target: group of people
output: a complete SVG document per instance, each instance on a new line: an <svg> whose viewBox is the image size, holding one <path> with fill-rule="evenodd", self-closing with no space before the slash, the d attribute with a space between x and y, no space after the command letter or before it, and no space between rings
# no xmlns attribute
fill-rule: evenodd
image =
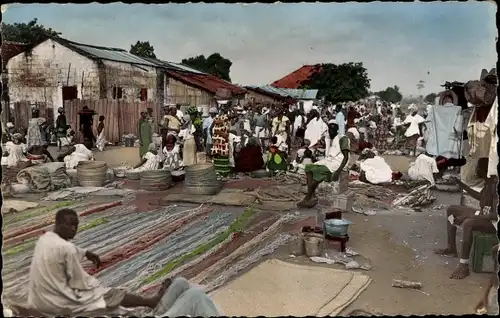
<svg viewBox="0 0 500 318"><path fill-rule="evenodd" d="M93 117L96 113L85 106L80 115L80 130L83 135L83 141L80 143L75 142L75 132L67 123L67 119L63 108L58 108L58 115L53 129L56 143L59 149L59 155L54 159L48 149L50 141L50 135L46 134L47 128L49 124L45 118L40 117L40 113L39 109L33 109L31 118L28 122L28 127L25 135L18 131L12 123L8 123L5 138L4 151L2 155L2 165L9 167L25 167L31 165L57 161L65 162L67 169L75 169L80 161L93 160L93 154L92 150L94 146L98 149L102 151L106 142L104 135L104 116L99 116L99 123L97 128L98 136L96 139L93 132Z"/></svg>

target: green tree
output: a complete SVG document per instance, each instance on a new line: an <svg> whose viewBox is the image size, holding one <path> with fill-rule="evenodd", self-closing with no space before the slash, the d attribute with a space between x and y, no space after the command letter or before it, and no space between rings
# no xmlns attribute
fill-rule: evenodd
<svg viewBox="0 0 500 318"><path fill-rule="evenodd" d="M325 100L332 103L336 103L350 101L355 101L367 97L369 93L370 83L367 72L362 63L345 63L340 65L332 64L321 64L321 71L313 75L308 81L301 83L300 87L303 88L319 89L318 98L325 98Z"/></svg>
<svg viewBox="0 0 500 318"><path fill-rule="evenodd" d="M61 35L61 33L56 31L51 28L46 28L42 25L38 23L36 17L27 23L16 23L10 24L2 23L2 36L3 40L8 41L23 43L29 45L35 45L42 42L49 37L57 37Z"/></svg>
<svg viewBox="0 0 500 318"><path fill-rule="evenodd" d="M435 93L431 93L427 95L426 95L424 99L426 101L424 102L430 103L434 103L435 100L438 95Z"/></svg>
<svg viewBox="0 0 500 318"><path fill-rule="evenodd" d="M220 78L227 81L231 82L230 74L230 70L232 63L229 59L225 58L218 53L214 53L207 57L207 58L203 55L199 55L195 57L191 57L186 59L183 59L181 63L199 70L203 72L211 74Z"/></svg>
<svg viewBox="0 0 500 318"><path fill-rule="evenodd" d="M376 92L375 95L379 96L382 100L391 103L396 103L401 101L403 97L401 93L400 94L398 85L393 87L389 87L387 88L383 91Z"/></svg>
<svg viewBox="0 0 500 318"><path fill-rule="evenodd" d="M130 53L140 57L151 58L156 58L156 56L154 52L154 48L150 43L149 41L137 41L135 45L131 45L130 52L129 50Z"/></svg>

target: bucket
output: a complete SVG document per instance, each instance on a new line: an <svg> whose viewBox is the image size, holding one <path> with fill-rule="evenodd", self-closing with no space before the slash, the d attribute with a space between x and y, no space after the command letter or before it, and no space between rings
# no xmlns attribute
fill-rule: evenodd
<svg viewBox="0 0 500 318"><path fill-rule="evenodd" d="M290 254L296 256L300 256L304 254L304 236L300 234L298 234L292 239L289 245Z"/></svg>
<svg viewBox="0 0 500 318"><path fill-rule="evenodd" d="M346 236L348 231L348 228L351 223L350 221L343 219L326 219L328 220L324 220L324 230L326 235L330 235L334 237L339 237Z"/></svg>
<svg viewBox="0 0 500 318"><path fill-rule="evenodd" d="M306 255L309 257L316 257L321 255L321 245L323 241L323 239L318 237L313 236L309 236L304 239L305 251Z"/></svg>

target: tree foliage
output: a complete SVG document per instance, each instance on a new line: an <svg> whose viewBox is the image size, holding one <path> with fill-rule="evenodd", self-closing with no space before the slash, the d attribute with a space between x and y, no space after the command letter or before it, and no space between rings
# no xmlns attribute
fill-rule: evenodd
<svg viewBox="0 0 500 318"><path fill-rule="evenodd" d="M43 25L39 24L36 17L27 23L16 23L10 24L2 23L2 37L5 41L9 41L23 43L29 45L35 45L42 42L48 37L57 37L61 35L61 33L56 31L51 28L45 28Z"/></svg>
<svg viewBox="0 0 500 318"><path fill-rule="evenodd" d="M389 87L382 91L376 92L375 95L379 96L382 100L391 103L397 103L401 101L403 97L401 93L400 94L398 85L393 87Z"/></svg>
<svg viewBox="0 0 500 318"><path fill-rule="evenodd" d="M206 58L203 54L195 57L191 57L186 59L183 59L181 63L194 68L203 72L211 74L220 78L227 81L231 82L230 74L230 70L232 63L229 59L225 58L218 53L214 53Z"/></svg>
<svg viewBox="0 0 500 318"><path fill-rule="evenodd" d="M439 94L433 93L429 93L431 94L426 95L424 99L427 103L434 103L435 100L438 95Z"/></svg>
<svg viewBox="0 0 500 318"><path fill-rule="evenodd" d="M151 58L156 58L156 56L154 52L154 48L150 43L149 41L137 41L135 44L131 45L130 52L129 50L130 53L140 57Z"/></svg>
<svg viewBox="0 0 500 318"><path fill-rule="evenodd" d="M340 65L332 64L322 64L321 66L322 70L314 75L307 81L301 84L301 88L319 89L318 98L324 98L326 102L337 103L351 101L355 101L367 97L369 93L370 83L367 72L362 63L345 63Z"/></svg>

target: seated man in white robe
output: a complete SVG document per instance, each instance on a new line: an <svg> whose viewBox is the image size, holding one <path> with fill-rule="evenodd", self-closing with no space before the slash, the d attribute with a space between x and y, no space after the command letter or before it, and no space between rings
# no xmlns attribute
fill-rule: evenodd
<svg viewBox="0 0 500 318"><path fill-rule="evenodd" d="M376 151L368 148L367 148L362 151L360 158L359 168L361 172L360 181L367 182L371 184L377 184L392 183L392 169L383 158L377 155Z"/></svg>
<svg viewBox="0 0 500 318"><path fill-rule="evenodd" d="M146 298L136 295L130 294L125 290L117 288L109 288L102 286L98 280L87 273L82 266L81 262L85 257L97 265L101 264L100 258L92 252L83 250L69 241L76 236L79 222L77 213L71 209L62 209L57 212L56 217L54 231L43 234L38 240L35 246L29 275L28 296L28 310L35 310L46 315L64 315L68 316L96 312L116 310L120 307L130 308L141 307L156 308L168 286L164 283L158 294L150 298Z"/></svg>

